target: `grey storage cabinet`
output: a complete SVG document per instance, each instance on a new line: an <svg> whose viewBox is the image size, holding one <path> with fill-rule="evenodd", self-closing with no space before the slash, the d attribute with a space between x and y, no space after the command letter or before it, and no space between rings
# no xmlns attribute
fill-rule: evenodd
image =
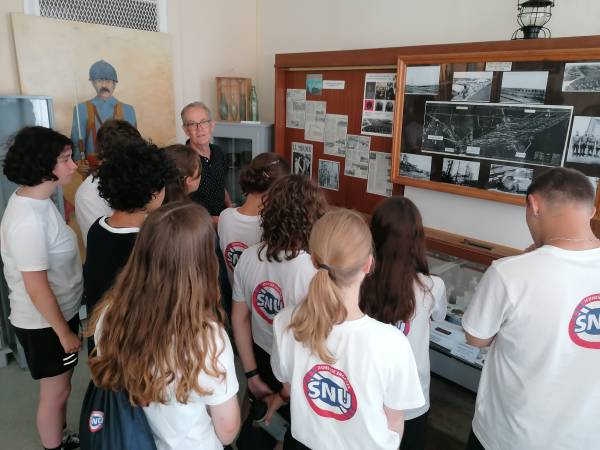
<svg viewBox="0 0 600 450"><path fill-rule="evenodd" d="M227 166L226 187L231 196L233 203L240 205L243 201L243 196L238 181L240 168L249 163L256 156L261 153L273 151L273 124L261 123L217 122L213 135L213 143L219 146L224 152Z"/></svg>

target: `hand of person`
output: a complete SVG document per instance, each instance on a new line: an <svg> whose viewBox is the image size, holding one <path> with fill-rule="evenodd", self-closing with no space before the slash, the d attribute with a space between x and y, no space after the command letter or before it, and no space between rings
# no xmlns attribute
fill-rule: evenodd
<svg viewBox="0 0 600 450"><path fill-rule="evenodd" d="M255 398L260 399L268 395L273 394L273 392L265 382L261 379L260 375L255 375L247 380L247 384L248 388Z"/></svg>
<svg viewBox="0 0 600 450"><path fill-rule="evenodd" d="M265 418L265 424L268 426L270 423L272 417L278 409L286 403L278 392L265 397L264 400L268 407L268 409Z"/></svg>
<svg viewBox="0 0 600 450"><path fill-rule="evenodd" d="M77 353L80 349L81 345L81 341L78 335L74 333L69 330L69 332L63 336L59 336L59 339L65 353Z"/></svg>
<svg viewBox="0 0 600 450"><path fill-rule="evenodd" d="M90 169L90 167L89 162L86 160L88 159L85 159L77 161L77 170L81 176L85 179L89 173Z"/></svg>

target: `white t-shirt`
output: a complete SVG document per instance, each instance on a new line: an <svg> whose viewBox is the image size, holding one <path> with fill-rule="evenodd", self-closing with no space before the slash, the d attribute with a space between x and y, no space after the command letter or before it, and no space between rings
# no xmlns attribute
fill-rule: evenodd
<svg viewBox="0 0 600 450"><path fill-rule="evenodd" d="M413 318L406 323L402 321L396 325L407 337L413 351L417 365L420 382L426 402L420 409L405 411L405 420L410 420L420 416L429 410L430 371L429 348L431 319L436 320L443 320L446 315L447 303L445 286L443 280L436 276L427 276L419 274L420 279L426 288L425 289L416 282L414 286L415 298L415 310Z"/></svg>
<svg viewBox="0 0 600 450"><path fill-rule="evenodd" d="M483 339L495 336L489 350L479 386L473 423L473 431L487 450L521 449L534 450L550 449L573 450L598 448L600 441L600 384L597 379L600 372L600 250L570 251L551 246L545 246L532 252L494 262L484 275L462 321L463 328L472 336Z"/></svg>
<svg viewBox="0 0 600 450"><path fill-rule="evenodd" d="M233 301L246 303L251 313L251 324L253 340L257 345L270 354L273 340L272 322L278 312L286 306L293 306L304 300L308 292L309 285L316 271L313 265L309 254L302 251L294 258L288 261L283 258L283 252L280 256L281 262L268 262L265 255L266 249L261 252L261 261L258 256L261 243L250 247L242 253L234 272Z"/></svg>
<svg viewBox="0 0 600 450"><path fill-rule="evenodd" d="M112 210L106 201L100 197L98 190L98 178L90 175L83 180L78 188L75 195L75 213L81 232L84 244L87 248L87 235L91 226L99 217L112 215Z"/></svg>
<svg viewBox="0 0 600 450"><path fill-rule="evenodd" d="M66 223L54 204L50 199L42 200L21 196L15 192L10 196L0 227L0 246L5 276L9 290L11 313L9 319L15 327L27 329L39 329L51 326L34 305L26 290L21 272L47 271L49 285L56 298L64 318L68 321L76 315L80 306L83 288L82 267L78 249L76 235Z"/></svg>
<svg viewBox="0 0 600 450"><path fill-rule="evenodd" d="M415 361L408 340L396 327L376 321L368 316L334 326L325 343L337 360L333 365L325 364L303 344L298 342L288 328L294 308L290 307L281 312L274 320L275 339L271 361L274 374L280 381L291 385L291 408L292 436L313 450L330 450L399 449L400 435L388 429L384 405L395 410L405 410L421 407L425 401L421 390Z"/></svg>
<svg viewBox="0 0 600 450"><path fill-rule="evenodd" d="M220 213L218 224L218 232L220 243L220 247L226 263L230 284L233 284L233 272L241 254L245 249L260 242L261 241L262 229L260 223L260 216L252 216L241 214L237 208L227 208Z"/></svg>
<svg viewBox="0 0 600 450"><path fill-rule="evenodd" d="M228 337L224 330L221 330L221 340L217 342L217 352L223 350L218 359L219 368L227 374L223 380L210 376L204 372L199 373L199 384L202 388L212 390L211 394L204 396L200 396L192 390L187 404L178 403L175 397L175 385L171 383L168 387L170 401L164 404L154 402L143 408L154 438L158 450L187 450L192 449L223 450L223 445L217 436L210 416L208 412L208 406L214 406L222 404L237 394L239 387L235 371L233 351ZM94 335L95 343L99 342L102 330L103 313L98 321ZM211 355L207 354L206 361L210 361ZM98 348L98 355L102 351Z"/></svg>

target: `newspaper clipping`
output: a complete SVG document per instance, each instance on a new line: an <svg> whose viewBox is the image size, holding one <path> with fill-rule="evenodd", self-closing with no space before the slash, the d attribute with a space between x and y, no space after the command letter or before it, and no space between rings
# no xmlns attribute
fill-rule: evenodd
<svg viewBox="0 0 600 450"><path fill-rule="evenodd" d="M322 101L306 101L305 112L305 140L310 140L320 142L324 142L325 119L326 115L326 102Z"/></svg>
<svg viewBox="0 0 600 450"><path fill-rule="evenodd" d="M347 142L344 175L364 179L368 179L369 158L370 142L371 138L367 136L355 135L347 135Z"/></svg>
<svg viewBox="0 0 600 450"><path fill-rule="evenodd" d="M310 177L312 176L313 145L311 144L295 142L292 142L292 165L293 173L303 175Z"/></svg>
<svg viewBox="0 0 600 450"><path fill-rule="evenodd" d="M306 92L304 89L287 89L286 96L286 127L290 128L305 129L305 114Z"/></svg>
<svg viewBox="0 0 600 450"><path fill-rule="evenodd" d="M346 115L327 114L325 120L325 136L324 153L329 155L338 156L345 156L346 152L346 141L348 122L348 116Z"/></svg>
<svg viewBox="0 0 600 450"><path fill-rule="evenodd" d="M393 187L391 180L391 154L383 152L371 151L369 155L368 180L367 185L367 192L373 194L389 197L392 195Z"/></svg>

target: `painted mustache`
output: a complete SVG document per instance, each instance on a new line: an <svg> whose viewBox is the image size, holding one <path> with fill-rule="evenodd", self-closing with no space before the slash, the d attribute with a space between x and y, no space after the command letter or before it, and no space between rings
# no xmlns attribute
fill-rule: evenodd
<svg viewBox="0 0 600 450"><path fill-rule="evenodd" d="M110 89L106 88L107 87L104 87L100 88L99 92L102 93L110 93Z"/></svg>

